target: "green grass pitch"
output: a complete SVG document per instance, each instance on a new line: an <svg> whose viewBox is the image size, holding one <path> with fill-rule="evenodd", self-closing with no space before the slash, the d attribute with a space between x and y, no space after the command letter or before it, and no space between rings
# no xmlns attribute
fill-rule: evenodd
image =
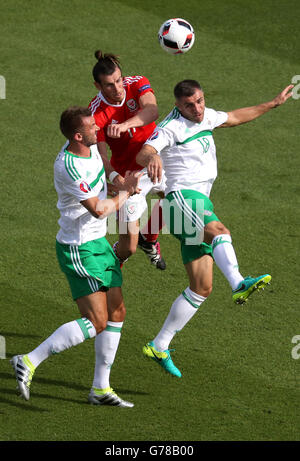
<svg viewBox="0 0 300 461"><path fill-rule="evenodd" d="M111 384L121 396L136 403L132 410L92 407L86 403L93 376L94 348L92 340L49 359L38 368L33 380L30 401L26 403L15 394L15 379L8 360L15 354L29 352L60 325L78 317L76 305L72 302L66 280L58 268L55 252L58 213L53 182L53 162L64 140L58 129L59 116L66 107L75 104L86 105L96 93L90 72L95 62L93 54L97 48L120 55L124 75L142 74L149 78L156 93L161 119L171 110L173 102L172 89L180 79L197 78L205 89L207 106L226 111L271 100L299 73L299 23L300 5L297 0L232 0L182 1L94 0L37 1L1 0L0 37L1 74L6 80L6 99L0 99L1 205L1 312L0 333L6 341L6 360L0 359L0 440L5 441L111 441L300 440L299 402L300 361L292 358L293 336L300 335L299 316L299 116L300 100L293 99L250 124L215 132L220 174L211 194L217 215L231 231L241 270L244 275L273 274L272 285L261 294L255 295L244 308L232 304L230 287L218 269L214 270L214 290L199 312L173 342L175 363L184 374L181 380L174 379L142 356L142 345L157 333L173 301L188 284L177 241L169 235L162 235L160 241L168 267L163 273L150 266L141 250L124 267L124 293L127 309L127 316L117 357L111 373ZM183 17L194 25L196 37L193 49L184 56L170 56L159 47L156 34L162 22L171 17ZM117 236L109 235L112 244Z"/></svg>

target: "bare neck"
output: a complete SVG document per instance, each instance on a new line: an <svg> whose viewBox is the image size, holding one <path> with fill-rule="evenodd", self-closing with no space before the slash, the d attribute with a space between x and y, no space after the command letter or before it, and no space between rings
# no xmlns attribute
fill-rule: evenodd
<svg viewBox="0 0 300 461"><path fill-rule="evenodd" d="M67 147L68 152L69 152L75 155L83 157L90 157L90 147L76 142L72 142L72 140L69 145Z"/></svg>

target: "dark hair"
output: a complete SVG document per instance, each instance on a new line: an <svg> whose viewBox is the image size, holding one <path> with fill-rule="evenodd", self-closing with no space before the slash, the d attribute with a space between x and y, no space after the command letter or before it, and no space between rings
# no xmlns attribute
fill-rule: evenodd
<svg viewBox="0 0 300 461"><path fill-rule="evenodd" d="M82 117L89 117L93 114L90 109L86 107L72 106L67 109L61 114L60 123L60 129L64 136L68 139L72 139L75 134L79 130L82 125Z"/></svg>
<svg viewBox="0 0 300 461"><path fill-rule="evenodd" d="M94 55L98 62L95 65L92 72L95 83L96 82L101 84L100 77L102 75L110 75L118 68L121 70L119 58L117 55L111 54L103 54L101 50L97 50Z"/></svg>
<svg viewBox="0 0 300 461"><path fill-rule="evenodd" d="M174 89L174 94L176 99L180 99L182 97L188 97L193 95L194 94L196 89L203 91L201 86L198 81L194 80L184 80L178 83L177 83Z"/></svg>

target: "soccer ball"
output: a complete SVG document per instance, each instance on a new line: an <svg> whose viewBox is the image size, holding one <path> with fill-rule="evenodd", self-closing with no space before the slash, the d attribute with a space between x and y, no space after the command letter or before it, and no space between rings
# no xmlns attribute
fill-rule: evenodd
<svg viewBox="0 0 300 461"><path fill-rule="evenodd" d="M159 30L158 35L159 42L163 49L169 53L174 54L178 54L185 53L190 50L194 43L195 37L194 31L192 26L186 20L179 18L174 18L166 21L162 24Z"/></svg>

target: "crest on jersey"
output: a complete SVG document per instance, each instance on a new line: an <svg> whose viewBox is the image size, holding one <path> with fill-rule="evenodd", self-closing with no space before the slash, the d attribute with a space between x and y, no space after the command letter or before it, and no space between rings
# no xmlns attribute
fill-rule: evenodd
<svg viewBox="0 0 300 461"><path fill-rule="evenodd" d="M81 191L86 193L90 191L91 191L91 189L89 185L89 184L84 181L83 180L80 184L80 189Z"/></svg>
<svg viewBox="0 0 300 461"><path fill-rule="evenodd" d="M135 212L136 208L134 204L131 204L127 206L127 210L129 214L133 214Z"/></svg>
<svg viewBox="0 0 300 461"><path fill-rule="evenodd" d="M130 111L135 111L137 108L138 107L136 101L133 99L129 99L126 103Z"/></svg>

